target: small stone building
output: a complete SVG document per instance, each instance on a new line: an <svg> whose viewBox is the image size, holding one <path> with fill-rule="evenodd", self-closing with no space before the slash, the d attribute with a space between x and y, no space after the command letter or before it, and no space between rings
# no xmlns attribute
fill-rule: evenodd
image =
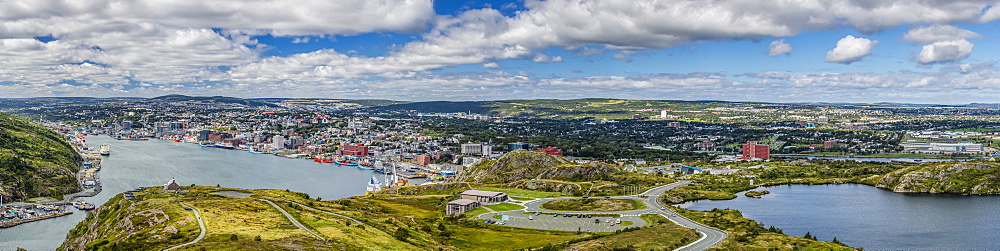
<svg viewBox="0 0 1000 251"><path fill-rule="evenodd" d="M447 203L446 208L446 214L450 215L454 215L461 214L470 210L477 208L481 205L479 202L473 200L465 199L459 199Z"/></svg>
<svg viewBox="0 0 1000 251"><path fill-rule="evenodd" d="M164 191L167 192L171 192L175 193L180 191L180 187L177 183L175 179L171 179L168 183L164 185Z"/></svg>
<svg viewBox="0 0 1000 251"><path fill-rule="evenodd" d="M467 190L461 194L461 198L471 200L478 202L482 204L494 203L506 201L509 199L509 196L502 192L495 192L475 190Z"/></svg>

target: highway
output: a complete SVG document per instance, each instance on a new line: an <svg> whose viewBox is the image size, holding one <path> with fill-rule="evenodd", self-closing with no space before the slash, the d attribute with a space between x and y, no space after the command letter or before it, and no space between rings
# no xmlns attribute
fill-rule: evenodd
<svg viewBox="0 0 1000 251"><path fill-rule="evenodd" d="M613 199L636 199L644 202L648 208L636 210L605 212L583 211L558 211L542 209L540 206L546 202L563 199L580 198L576 197L549 198L532 200L524 203L525 209L522 211L570 214L618 214L627 215L658 214L669 219L678 225L698 231L702 235L700 239L686 246L676 249L684 251L693 250L704 250L718 244L728 238L728 234L723 231L686 218L670 210L657 199L668 190L685 185L690 184L692 181L680 181L650 189L638 195L630 196L620 196L610 197ZM660 210L660 208L665 208L664 210Z"/></svg>

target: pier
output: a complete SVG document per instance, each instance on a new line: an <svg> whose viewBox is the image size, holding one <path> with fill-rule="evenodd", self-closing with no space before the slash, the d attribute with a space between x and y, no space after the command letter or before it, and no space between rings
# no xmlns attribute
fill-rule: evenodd
<svg viewBox="0 0 1000 251"><path fill-rule="evenodd" d="M71 211L63 211L56 213L52 214L48 214L34 217L5 221L0 221L0 228L7 228L16 226L21 224L48 219L59 217L74 213Z"/></svg>

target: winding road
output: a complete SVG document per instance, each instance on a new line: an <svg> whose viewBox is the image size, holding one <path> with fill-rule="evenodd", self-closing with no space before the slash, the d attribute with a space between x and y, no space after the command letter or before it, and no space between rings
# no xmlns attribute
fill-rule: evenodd
<svg viewBox="0 0 1000 251"><path fill-rule="evenodd" d="M634 199L639 200L646 204L647 208L643 209L624 211L601 212L589 211L558 211L542 209L540 206L546 202L557 200L579 198L575 197L548 198L532 200L524 203L525 208L524 211L569 214L618 214L627 215L658 214L669 219L678 225L698 231L702 237L698 240L692 243L677 249L682 251L693 250L704 250L724 241L729 235L723 231L703 224L684 217L673 212L657 199L668 190L685 185L690 184L692 181L679 181L674 183L652 188L638 195L630 196L621 196L609 197L613 199Z"/></svg>
<svg viewBox="0 0 1000 251"><path fill-rule="evenodd" d="M198 237L190 242L179 245L162 250L164 251L168 251L189 245L196 243L204 238L207 232L207 230L198 210L183 203L183 202L179 202L180 205L186 208L191 208L195 215L200 228L200 233Z"/></svg>

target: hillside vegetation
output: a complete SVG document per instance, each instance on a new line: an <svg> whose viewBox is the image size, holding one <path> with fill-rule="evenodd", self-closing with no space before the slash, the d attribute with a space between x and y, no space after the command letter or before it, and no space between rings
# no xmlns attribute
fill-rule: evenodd
<svg viewBox="0 0 1000 251"><path fill-rule="evenodd" d="M901 169L882 176L874 186L892 190L896 192L906 192L947 193L973 195L1000 194L1000 163L980 161L973 162L962 162L930 163Z"/></svg>
<svg viewBox="0 0 1000 251"><path fill-rule="evenodd" d="M216 187L196 186L182 188L188 192L177 194L159 192L159 187L148 188L134 194L142 201L135 202L116 196L90 214L70 232L60 250L160 250L194 240L200 231L193 213L185 209L178 203L182 202L200 211L207 228L206 238L178 250L517 250L569 243L600 237L608 234L551 231L511 228L468 220L467 216L444 216L444 203L457 198L456 194L428 195L412 195L380 194L373 196L360 196L332 201L318 201L305 194L279 190L250 190ZM276 209L265 202L254 199L220 196L217 192L242 193L274 202L310 230L317 233L321 239L295 226ZM357 219L360 223L322 211L336 213Z"/></svg>
<svg viewBox="0 0 1000 251"><path fill-rule="evenodd" d="M80 190L75 174L79 169L81 158L70 145L65 142L62 136L51 130L42 126L13 116L5 113L0 113L0 192L4 197L4 201L21 200L34 197L57 196L76 192Z"/></svg>
<svg viewBox="0 0 1000 251"><path fill-rule="evenodd" d="M522 150L515 150L494 161L487 161L476 166L465 170L456 180L461 181L488 183L505 183L525 179L542 179L565 180L585 179L589 180L601 178L620 171L618 168L600 163L582 164L571 162L563 157Z"/></svg>

